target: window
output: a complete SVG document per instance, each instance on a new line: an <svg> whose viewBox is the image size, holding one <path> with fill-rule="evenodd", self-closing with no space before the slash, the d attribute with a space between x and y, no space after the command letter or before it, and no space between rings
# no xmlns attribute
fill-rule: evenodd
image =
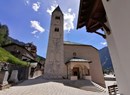
<svg viewBox="0 0 130 95"><path fill-rule="evenodd" d="M59 28L55 28L55 32L59 32Z"/></svg>
<svg viewBox="0 0 130 95"><path fill-rule="evenodd" d="M60 20L60 17L58 16L56 16L55 19Z"/></svg>

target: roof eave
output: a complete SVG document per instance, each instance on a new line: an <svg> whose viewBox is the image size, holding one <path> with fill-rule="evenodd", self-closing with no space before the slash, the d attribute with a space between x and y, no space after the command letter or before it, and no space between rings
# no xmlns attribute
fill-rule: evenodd
<svg viewBox="0 0 130 95"><path fill-rule="evenodd" d="M93 23L91 19L95 19L95 22L98 22L96 21L100 22L100 21L97 20L101 19L101 22L102 23L104 23L106 19L105 15L105 11L101 0L91 0L91 2L88 0L81 0L80 3L79 14L78 18L77 29L81 28L85 26L87 27L85 28L87 28L91 27ZM87 2L91 4L87 4L92 6L88 8L86 8L82 7L83 3L86 2L89 1ZM96 30L101 28L101 27L97 27L97 29L90 29L94 32L96 32L92 30ZM87 13L87 14L82 12L83 10L86 11L84 10L88 10ZM101 12L102 12L102 14L97 14ZM93 18L96 17L98 18ZM99 26L101 24L98 25ZM89 28L88 30L90 30ZM84 19L86 20L83 20Z"/></svg>

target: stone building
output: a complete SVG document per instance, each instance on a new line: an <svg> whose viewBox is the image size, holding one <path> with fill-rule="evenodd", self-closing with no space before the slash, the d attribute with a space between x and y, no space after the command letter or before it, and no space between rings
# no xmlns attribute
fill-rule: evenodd
<svg viewBox="0 0 130 95"><path fill-rule="evenodd" d="M101 85L105 85L104 80L103 74L102 72L102 68L100 62L99 54L97 49L90 45L86 45L77 43L68 42L64 42L64 62L66 65L67 71L64 72L67 72L67 78L72 79L70 80L77 79L86 79L91 80Z"/></svg>
<svg viewBox="0 0 130 95"><path fill-rule="evenodd" d="M37 49L38 48L34 45L32 44L34 43L28 43L23 46L34 56L35 59L36 57L37 53L36 55Z"/></svg>
<svg viewBox="0 0 130 95"><path fill-rule="evenodd" d="M63 28L63 14L59 6L53 11L51 19L50 31L48 47L46 59L45 63L44 74L44 78L51 79L62 79L67 78L71 80L86 79L91 80L97 83L102 86L105 86L105 84L102 69L100 62L99 53L98 55L98 50L92 46L88 45L86 45L70 42L69 41L65 42L63 40L64 33Z"/></svg>
<svg viewBox="0 0 130 95"><path fill-rule="evenodd" d="M32 60L35 60L35 56L28 50L26 49L24 45L20 45L15 43L13 43L3 46L3 48L10 52L12 54L16 57L24 61L28 61L28 62Z"/></svg>
<svg viewBox="0 0 130 95"><path fill-rule="evenodd" d="M10 43L12 44L9 44L2 47L13 55L21 60L28 62L29 65L30 63L30 67L22 67L18 65L13 64L9 64L9 70L10 74L13 70L18 70L18 79L21 80L28 79L29 77L33 77L34 72L35 73L34 71L38 64L38 63L36 59L36 55L35 57L36 53L36 49L35 46L29 45L31 44L27 44L24 46L25 45L21 45L14 43ZM34 51L32 53L32 47ZM30 46L30 50L29 48Z"/></svg>

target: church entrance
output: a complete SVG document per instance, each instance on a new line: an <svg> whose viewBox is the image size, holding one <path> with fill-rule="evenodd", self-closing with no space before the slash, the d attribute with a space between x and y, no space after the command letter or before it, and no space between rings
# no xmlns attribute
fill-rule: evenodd
<svg viewBox="0 0 130 95"><path fill-rule="evenodd" d="M77 59L76 61L72 61L67 63L66 66L67 64L67 77L71 80L85 79L91 80L90 69L90 67L88 61L86 62L87 61L82 61L80 62L81 59Z"/></svg>
<svg viewBox="0 0 130 95"><path fill-rule="evenodd" d="M79 80L80 78L80 74L79 67L74 67L73 70L73 75L78 77Z"/></svg>

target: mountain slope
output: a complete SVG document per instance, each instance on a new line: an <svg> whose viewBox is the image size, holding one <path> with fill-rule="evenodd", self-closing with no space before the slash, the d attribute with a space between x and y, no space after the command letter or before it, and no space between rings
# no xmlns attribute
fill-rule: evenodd
<svg viewBox="0 0 130 95"><path fill-rule="evenodd" d="M28 63L17 58L4 49L0 47L0 62L8 62L14 64L23 65L24 66L28 66Z"/></svg>
<svg viewBox="0 0 130 95"><path fill-rule="evenodd" d="M21 45L25 45L25 43L18 40L11 37L8 37L9 40L14 43Z"/></svg>
<svg viewBox="0 0 130 95"><path fill-rule="evenodd" d="M108 47L105 47L101 49L100 48L99 53L101 62L103 69L113 69L111 58L109 52Z"/></svg>

